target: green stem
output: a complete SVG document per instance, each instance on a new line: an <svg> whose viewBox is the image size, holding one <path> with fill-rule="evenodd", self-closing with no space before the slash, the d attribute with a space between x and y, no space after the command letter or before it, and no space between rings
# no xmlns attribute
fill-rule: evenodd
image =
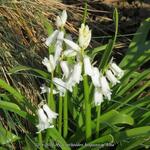
<svg viewBox="0 0 150 150"><path fill-rule="evenodd" d="M68 100L67 91L64 98L64 125L63 128L64 126L63 130L64 128L63 133L64 138L66 138L68 133Z"/></svg>
<svg viewBox="0 0 150 150"><path fill-rule="evenodd" d="M59 116L58 120L59 118L58 127L59 133L62 134L62 96L59 96Z"/></svg>
<svg viewBox="0 0 150 150"><path fill-rule="evenodd" d="M91 137L91 105L89 99L89 93L90 95L89 90L88 79L86 75L84 75L83 78L84 89L84 93L85 107L85 119L86 133L86 141L89 141Z"/></svg>
<svg viewBox="0 0 150 150"><path fill-rule="evenodd" d="M87 23L86 22L87 14L87 8L88 4L87 6L87 0L85 0L84 13L83 20L83 24Z"/></svg>
<svg viewBox="0 0 150 150"><path fill-rule="evenodd" d="M54 111L56 111L55 100L54 102L53 91L53 81L52 83L53 79L53 73L51 73L51 77L50 88L51 89L49 94L48 95L48 104L50 108Z"/></svg>
<svg viewBox="0 0 150 150"><path fill-rule="evenodd" d="M42 135L40 131L38 134L39 143L40 145L40 150L44 150L43 145L42 139Z"/></svg>
<svg viewBox="0 0 150 150"><path fill-rule="evenodd" d="M97 111L97 115L96 128L96 138L100 137L99 136L100 124L99 119L101 111L101 105L99 106L97 106L96 111Z"/></svg>

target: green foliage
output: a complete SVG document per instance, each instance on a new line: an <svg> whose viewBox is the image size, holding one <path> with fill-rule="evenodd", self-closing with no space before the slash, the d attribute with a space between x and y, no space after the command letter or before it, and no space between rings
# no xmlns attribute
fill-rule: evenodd
<svg viewBox="0 0 150 150"><path fill-rule="evenodd" d="M150 60L150 41L146 40L150 29L150 19L146 19L141 25L134 36L124 57L119 66L125 70L125 74L121 81L121 83L113 87L112 100L103 102L100 109L102 113L96 118L97 114L95 106L93 106L92 99L93 88L89 83L87 76L84 76L83 80L83 84L78 87L74 87L73 93L67 93L67 100L65 102L60 101L59 106L56 102L56 108L59 108L60 115L58 120L56 122L56 128L49 129L45 132L42 132L40 141L43 142L43 145L38 141L38 135L35 130L31 131L29 126L26 130L25 134L19 134L19 129L17 129L18 135L13 134L15 129L13 127L11 132L0 123L0 144L3 146L15 142L19 142L23 145L24 149L36 149L43 146L45 149L57 148L58 144L62 150L68 150L72 149L69 144L73 143L82 144L98 144L102 144L111 143L115 145L118 150L124 149L127 150L135 148L136 149L140 144L140 148L147 148L150 144L149 140L150 131L150 127L148 123L150 116L149 110L150 110L148 90L150 86L150 70L143 65ZM15 114L20 122L26 121L31 124L31 127L36 128L37 118L35 115L36 109L30 101L19 91L4 81L0 79L0 86L3 90L0 96L0 107L2 111L2 114L9 113ZM114 14L114 20L116 27L114 36L107 45L101 46L94 49L90 54L93 57L97 55L101 51L105 51L100 57L102 58L100 64L98 64L104 73L110 59L116 41L118 30L118 13L116 8ZM33 75L37 78L45 80L50 86L50 74L42 70L24 66L17 66L9 71L10 75L15 74L21 71L28 71L30 75ZM50 24L44 20L46 29L48 30L49 35L53 30ZM80 150L88 148L85 145L77 148ZM2 117L9 123L4 114ZM21 123L19 125L24 127L25 129L25 124ZM63 99L55 97L56 101ZM64 107L69 110L69 113L64 110ZM54 146L50 145L45 145L53 142ZM66 115L64 119L62 111ZM100 127L97 129L97 121ZM30 141L28 137L32 137ZM97 135L101 135L98 138Z"/></svg>

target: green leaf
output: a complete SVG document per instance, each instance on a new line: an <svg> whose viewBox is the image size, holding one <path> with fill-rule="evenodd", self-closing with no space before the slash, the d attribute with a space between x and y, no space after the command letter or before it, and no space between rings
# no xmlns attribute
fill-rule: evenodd
<svg viewBox="0 0 150 150"><path fill-rule="evenodd" d="M131 129L125 131L119 132L114 135L114 139L118 142L123 140L136 138L139 137L149 136L150 134L150 126L142 126L144 127L140 127Z"/></svg>
<svg viewBox="0 0 150 150"><path fill-rule="evenodd" d="M43 77L46 78L46 79L50 77L50 74L45 72L41 70L30 67L24 66L18 66L16 67L15 67L8 72L11 74L16 73L22 71L33 71L37 73Z"/></svg>
<svg viewBox="0 0 150 150"><path fill-rule="evenodd" d="M0 122L0 144L2 145L11 143L16 141L20 139L21 138L17 136L4 128Z"/></svg>
<svg viewBox="0 0 150 150"><path fill-rule="evenodd" d="M4 81L0 79L0 87L4 89L10 93L16 98L17 102L23 101L24 99L24 97L17 91L12 87L9 85Z"/></svg>
<svg viewBox="0 0 150 150"><path fill-rule="evenodd" d="M150 28L150 18L148 19L146 19L141 25L137 31L132 41L126 54L126 55L122 61L121 60L120 67L121 67L127 70L127 71L131 71L131 69L135 69L140 66L144 63L150 59L150 41L147 41L146 43L146 38L149 32Z"/></svg>
<svg viewBox="0 0 150 150"><path fill-rule="evenodd" d="M150 73L150 69L148 69L144 71L137 76L132 80L130 80L132 81L128 83L121 88L117 94L117 96L120 96L127 92L129 90L135 87L139 82L148 77Z"/></svg>
<svg viewBox="0 0 150 150"><path fill-rule="evenodd" d="M48 136L49 136L58 143L59 143L62 150L71 150L67 143L66 142L63 138L55 128L52 128L48 129Z"/></svg>
<svg viewBox="0 0 150 150"><path fill-rule="evenodd" d="M31 115L24 111L20 109L20 107L14 103L10 102L2 101L0 99L0 108L5 110L13 112L26 119L32 122L33 123L35 123L35 118Z"/></svg>
<svg viewBox="0 0 150 150"><path fill-rule="evenodd" d="M107 65L111 55L113 49L116 41L118 30L118 12L116 8L115 8L113 16L114 17L115 27L115 34L113 39L109 41L109 42L103 55L100 63L100 68L102 68L102 72L104 73L106 68L107 68Z"/></svg>
<svg viewBox="0 0 150 150"><path fill-rule="evenodd" d="M110 133L109 135L103 136L88 143L86 143L80 148L77 150L86 150L90 147L92 147L92 149L95 148L101 148L102 144L104 144L113 143L114 139L112 135ZM99 146L97 146L98 143ZM95 147L94 145L95 143Z"/></svg>

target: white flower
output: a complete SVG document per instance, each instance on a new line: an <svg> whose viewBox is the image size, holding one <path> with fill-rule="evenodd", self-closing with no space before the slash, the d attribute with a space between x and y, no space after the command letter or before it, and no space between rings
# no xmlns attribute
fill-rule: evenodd
<svg viewBox="0 0 150 150"><path fill-rule="evenodd" d="M81 28L79 30L79 46L84 49L86 49L88 46L90 42L91 38L91 30L89 30L89 27L87 25L83 24L81 24Z"/></svg>
<svg viewBox="0 0 150 150"><path fill-rule="evenodd" d="M39 120L39 125L38 123L37 127L39 131L40 132L48 128L52 128L55 126L51 124L53 122L49 122L48 118L47 117L42 108L39 108L37 111L38 118Z"/></svg>
<svg viewBox="0 0 150 150"><path fill-rule="evenodd" d="M61 30L58 34L58 35L55 47L55 53L54 58L56 62L59 60L62 50L62 45L64 37L64 32L62 31Z"/></svg>
<svg viewBox="0 0 150 150"><path fill-rule="evenodd" d="M77 55L77 52L71 49L67 49L69 50L65 50L63 53L63 56L68 57L72 57Z"/></svg>
<svg viewBox="0 0 150 150"><path fill-rule="evenodd" d="M57 38L59 32L60 31L56 30L46 39L45 44L48 46L50 46L52 42L54 42Z"/></svg>
<svg viewBox="0 0 150 150"><path fill-rule="evenodd" d="M91 79L92 77L92 83L93 83L95 87L101 87L100 80L99 81L100 77L100 73L97 67L93 67L92 70L93 71L92 74Z"/></svg>
<svg viewBox="0 0 150 150"><path fill-rule="evenodd" d="M101 104L103 101L103 96L102 92L100 88L95 88L94 93L94 102L96 106L102 105Z"/></svg>
<svg viewBox="0 0 150 150"><path fill-rule="evenodd" d="M93 72L91 63L90 61L90 58L86 55L85 55L83 60L84 64L84 73L87 75L92 76L92 70Z"/></svg>
<svg viewBox="0 0 150 150"><path fill-rule="evenodd" d="M116 77L117 76L119 79L122 78L123 74L124 76L124 72L118 65L117 67L116 63L112 62L110 64L110 68Z"/></svg>
<svg viewBox="0 0 150 150"><path fill-rule="evenodd" d="M47 104L44 104L43 107L43 109L47 116L48 122L52 124L54 118L55 119L56 119L58 115L58 114L54 112L49 108Z"/></svg>
<svg viewBox="0 0 150 150"><path fill-rule="evenodd" d="M120 82L113 74L110 70L107 70L106 72L106 76L108 80L112 83L112 86L116 85L117 83L121 83Z"/></svg>
<svg viewBox="0 0 150 150"><path fill-rule="evenodd" d="M103 95L109 100L111 99L111 92L108 82L104 76L100 76L100 82Z"/></svg>
<svg viewBox="0 0 150 150"><path fill-rule="evenodd" d="M53 78L53 82L56 86L59 92L60 96L64 96L67 88L66 89L66 84L62 79L58 78Z"/></svg>
<svg viewBox="0 0 150 150"><path fill-rule="evenodd" d="M49 55L49 59L45 57L42 62L44 66L45 65L46 66L48 71L51 72L53 72L55 69L56 64L54 59L53 55Z"/></svg>
<svg viewBox="0 0 150 150"><path fill-rule="evenodd" d="M62 14L60 15L62 16L57 16L56 21L56 25L59 29L59 27L64 27L65 24L67 20L67 14L66 10L63 10Z"/></svg>
<svg viewBox="0 0 150 150"><path fill-rule="evenodd" d="M67 61L61 61L60 64L61 68L66 79L69 77L69 73L70 73L69 69L69 65L68 65Z"/></svg>
<svg viewBox="0 0 150 150"><path fill-rule="evenodd" d="M78 63L74 65L74 68L72 74L72 79L74 82L79 84L79 83L82 79L82 74L81 76L82 70L82 64L83 63L79 62Z"/></svg>
<svg viewBox="0 0 150 150"><path fill-rule="evenodd" d="M78 52L80 51L80 49L79 45L72 41L68 39L64 39L64 42L70 47L74 50Z"/></svg>
<svg viewBox="0 0 150 150"><path fill-rule="evenodd" d="M52 90L48 87L44 85L43 84L40 88L41 90L41 94L46 93L50 93L51 91ZM57 91L53 89L53 94L57 94L58 92Z"/></svg>

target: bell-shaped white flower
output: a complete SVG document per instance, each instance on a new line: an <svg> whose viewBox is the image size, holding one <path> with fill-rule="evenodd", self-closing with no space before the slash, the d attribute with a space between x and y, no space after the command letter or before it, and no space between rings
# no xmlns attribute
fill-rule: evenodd
<svg viewBox="0 0 150 150"><path fill-rule="evenodd" d="M67 20L67 14L66 10L63 10L62 14L60 15L62 16L57 16L56 21L56 26L59 28L64 27Z"/></svg>
<svg viewBox="0 0 150 150"><path fill-rule="evenodd" d="M47 116L48 120L48 122L52 124L54 118L55 119L56 119L58 115L58 114L52 111L47 104L44 104L43 107L43 109Z"/></svg>
<svg viewBox="0 0 150 150"><path fill-rule="evenodd" d="M80 49L79 45L72 41L68 39L64 39L64 42L70 47L74 50L78 52L79 52L81 48Z"/></svg>
<svg viewBox="0 0 150 150"><path fill-rule="evenodd" d="M58 78L53 78L53 82L56 86L59 92L60 96L64 96L67 88L66 89L66 84L62 79Z"/></svg>
<svg viewBox="0 0 150 150"><path fill-rule="evenodd" d="M40 132L48 128L52 128L55 126L51 124L51 121L50 123L45 113L44 114L44 110L41 108L40 107L37 111L38 118L39 120L39 125L38 123L37 127L39 131Z"/></svg>
<svg viewBox="0 0 150 150"><path fill-rule="evenodd" d="M105 77L106 76L102 76L101 74L100 78L100 82L103 95L109 100L111 99L111 92L108 82Z"/></svg>
<svg viewBox="0 0 150 150"><path fill-rule="evenodd" d="M120 80L120 77L121 79L124 74L124 72L116 63L112 62L110 64L110 68L116 77L117 76Z"/></svg>
<svg viewBox="0 0 150 150"><path fill-rule="evenodd" d="M64 36L64 32L62 31L60 31L58 35L57 40L55 46L55 53L54 58L56 62L59 61L60 56L62 51L62 47Z"/></svg>
<svg viewBox="0 0 150 150"><path fill-rule="evenodd" d="M49 55L49 59L45 57L42 62L43 64L43 66L44 64L49 72L53 72L55 69L56 63L54 59L53 55Z"/></svg>
<svg viewBox="0 0 150 150"><path fill-rule="evenodd" d="M69 66L67 62L68 61L61 61L60 64L62 70L65 78L67 79L69 76L70 71L69 70Z"/></svg>
<svg viewBox="0 0 150 150"><path fill-rule="evenodd" d="M86 49L88 46L91 40L91 30L89 30L89 27L87 25L83 24L81 24L81 28L79 30L79 46L84 49Z"/></svg>
<svg viewBox="0 0 150 150"><path fill-rule="evenodd" d="M112 86L117 85L115 84L120 83L120 81L115 77L111 71L112 70L107 70L106 72L106 76L108 80L112 83Z"/></svg>
<svg viewBox="0 0 150 150"><path fill-rule="evenodd" d="M56 30L46 39L45 44L48 46L52 45L50 44L52 43L56 40L59 32L60 31Z"/></svg>
<svg viewBox="0 0 150 150"><path fill-rule="evenodd" d="M65 50L62 55L66 57L73 57L77 55L77 52L71 49L67 49L69 50Z"/></svg>
<svg viewBox="0 0 150 150"><path fill-rule="evenodd" d="M48 87L44 85L43 84L40 88L41 90L41 94L48 93L52 92L50 91L52 90ZM57 94L58 93L54 88L53 90L53 94Z"/></svg>
<svg viewBox="0 0 150 150"><path fill-rule="evenodd" d="M94 102L96 106L102 105L101 104L103 101L103 96L102 92L100 88L95 88L94 93Z"/></svg>
<svg viewBox="0 0 150 150"><path fill-rule="evenodd" d="M90 60L90 58L86 55L85 55L83 60L84 64L84 73L87 75L92 76L92 71L93 73L92 66Z"/></svg>
<svg viewBox="0 0 150 150"><path fill-rule="evenodd" d="M92 70L92 74L91 79L92 77L92 83L93 83L95 87L101 87L100 80L99 81L100 77L100 73L97 67L93 67Z"/></svg>
<svg viewBox="0 0 150 150"><path fill-rule="evenodd" d="M83 63L79 62L78 63L74 65L74 68L72 74L72 79L74 82L79 84L79 83L82 79L82 74L81 76L82 70L82 64Z"/></svg>

